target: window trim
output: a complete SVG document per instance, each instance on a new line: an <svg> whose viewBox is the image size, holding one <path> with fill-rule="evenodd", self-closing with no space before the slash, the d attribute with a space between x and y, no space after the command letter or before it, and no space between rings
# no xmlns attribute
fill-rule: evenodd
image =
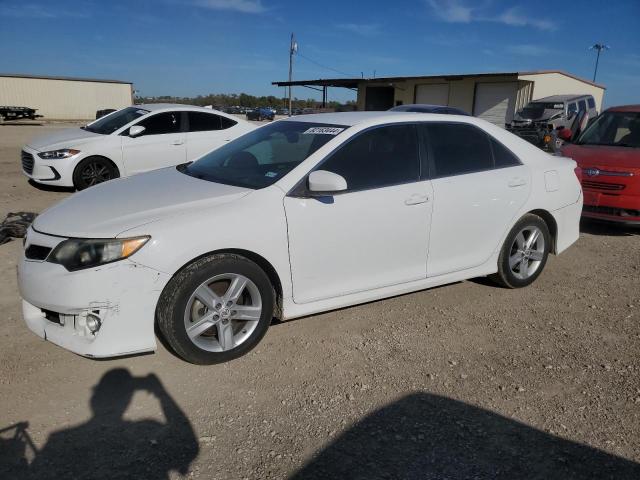
<svg viewBox="0 0 640 480"><path fill-rule="evenodd" d="M428 176L424 179L433 180L444 178L450 178L458 176L510 168L524 165L520 157L497 138L476 125L471 123L455 121L431 121L427 122L419 122L426 127L422 129L427 143ZM484 134L489 147L491 158L492 167L487 169L486 168L445 175L434 175L435 170L435 156L433 152L432 144L429 139L429 135L428 126L433 124L456 125L466 125ZM519 164L507 166L496 166L496 157L491 139L498 143L514 156Z"/></svg>
<svg viewBox="0 0 640 480"><path fill-rule="evenodd" d="M354 193L417 183L428 180L422 176L423 165L422 156L423 150L421 147L420 137L418 129L418 125L425 122L395 122L376 125L366 128L356 133L347 139L330 152L310 170L287 192L286 197L299 198L311 198L326 197ZM312 192L308 190L308 178L311 173L318 170L322 170L321 166L342 149L345 145L371 130L392 126L399 126L401 125L408 125L412 126L414 131L418 156L418 176L416 180L407 182L401 182L368 188L350 189L332 192Z"/></svg>

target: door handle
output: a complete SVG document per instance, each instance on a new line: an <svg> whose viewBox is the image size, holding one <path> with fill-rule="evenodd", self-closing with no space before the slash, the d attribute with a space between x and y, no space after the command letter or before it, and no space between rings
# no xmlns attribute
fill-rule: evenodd
<svg viewBox="0 0 640 480"><path fill-rule="evenodd" d="M522 186L527 184L526 179L518 177L514 177L516 178L512 178L508 183L508 186L514 188L512 187L517 187Z"/></svg>
<svg viewBox="0 0 640 480"><path fill-rule="evenodd" d="M177 146L182 145L184 144L184 140L176 140L171 143L172 145L176 145Z"/></svg>
<svg viewBox="0 0 640 480"><path fill-rule="evenodd" d="M429 201L429 199L428 195L412 194L409 198L404 201L405 205L415 205L425 203Z"/></svg>

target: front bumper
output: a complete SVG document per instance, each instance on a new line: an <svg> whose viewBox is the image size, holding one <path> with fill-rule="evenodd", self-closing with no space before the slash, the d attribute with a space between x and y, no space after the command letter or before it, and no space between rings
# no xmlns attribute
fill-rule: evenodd
<svg viewBox="0 0 640 480"><path fill-rule="evenodd" d="M156 344L154 329L155 308L159 297L170 276L139 264L129 259L98 267L74 272L70 272L60 265L38 260L28 260L23 254L18 265L18 286L22 298L23 316L29 328L40 337L75 353L89 357L110 357L155 350ZM65 239L39 233L29 229L26 245L34 244L52 248ZM87 326L87 316L99 317L100 329L93 334Z"/></svg>
<svg viewBox="0 0 640 480"><path fill-rule="evenodd" d="M640 196L628 194L612 194L608 192L602 192L585 190L584 208L582 214L583 217L593 219L629 225L640 225Z"/></svg>
<svg viewBox="0 0 640 480"><path fill-rule="evenodd" d="M78 158L79 154L68 158L52 160L44 160L38 156L39 151L25 145L22 149L22 171L24 175L36 182L54 186L73 187L73 171L78 162ZM25 154L31 157L31 161L25 162Z"/></svg>

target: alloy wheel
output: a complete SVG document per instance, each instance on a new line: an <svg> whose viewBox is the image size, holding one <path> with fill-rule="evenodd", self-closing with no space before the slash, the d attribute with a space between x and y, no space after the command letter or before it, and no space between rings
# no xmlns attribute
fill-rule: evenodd
<svg viewBox="0 0 640 480"><path fill-rule="evenodd" d="M537 226L526 226L515 237L511 249L509 257L509 268L515 277L523 280L528 278L535 274L540 267L545 255L545 238L543 232Z"/></svg>
<svg viewBox="0 0 640 480"><path fill-rule="evenodd" d="M230 350L240 345L248 339L257 327L262 313L262 299L258 288L255 283L243 275L230 273L215 276L202 283L191 295L186 305L184 315L184 325L188 338L198 347L209 352L220 352Z"/></svg>

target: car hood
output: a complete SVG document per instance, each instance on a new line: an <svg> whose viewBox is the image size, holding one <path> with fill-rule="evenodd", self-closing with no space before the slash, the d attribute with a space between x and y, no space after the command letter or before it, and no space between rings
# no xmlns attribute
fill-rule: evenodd
<svg viewBox="0 0 640 480"><path fill-rule="evenodd" d="M562 149L563 156L574 159L581 168L591 167L619 169L633 169L640 170L640 149L636 148L595 145L585 145L567 144Z"/></svg>
<svg viewBox="0 0 640 480"><path fill-rule="evenodd" d="M220 184L198 179L179 172L174 166L134 176L113 180L74 194L51 207L37 217L32 227L39 232L66 237L89 238L113 238L133 228L198 208L215 206L231 201L246 195L253 190Z"/></svg>
<svg viewBox="0 0 640 480"><path fill-rule="evenodd" d="M78 128L71 128L52 133L36 137L30 140L27 144L27 146L39 151L51 150L57 148L64 148L76 146L98 138L104 138L104 135L91 132Z"/></svg>

